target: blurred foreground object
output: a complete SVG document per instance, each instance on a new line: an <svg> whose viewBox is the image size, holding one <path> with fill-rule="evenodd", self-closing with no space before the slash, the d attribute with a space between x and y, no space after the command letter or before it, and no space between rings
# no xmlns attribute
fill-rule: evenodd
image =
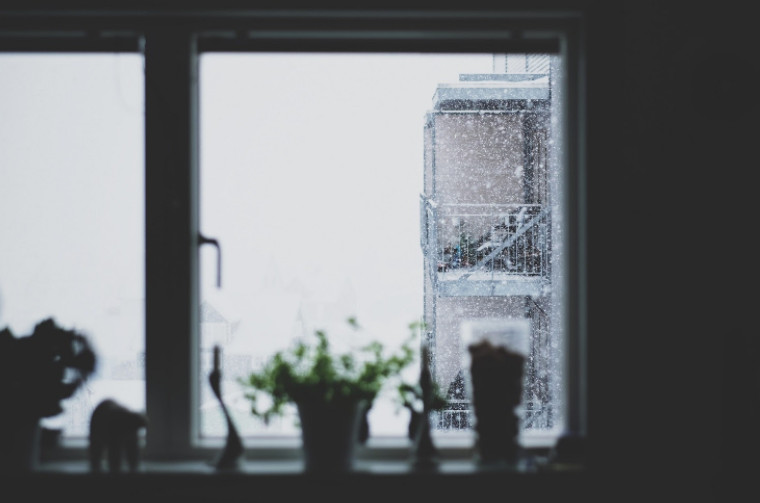
<svg viewBox="0 0 760 503"><path fill-rule="evenodd" d="M139 432L148 425L147 417L141 413L132 411L111 399L105 399L98 404L91 415L89 438L89 457L91 472L98 473L102 471L102 460L105 453L108 464L109 473L120 473L122 466L122 461L126 459L129 472L137 472L139 464Z"/></svg>
<svg viewBox="0 0 760 503"><path fill-rule="evenodd" d="M228 432L225 447L214 464L217 469L222 470L238 468L244 453L244 449L240 435L239 435L226 406L222 398L220 360L221 358L219 346L214 346L213 368L209 376L209 382L214 393L219 402L227 424Z"/></svg>
<svg viewBox="0 0 760 503"><path fill-rule="evenodd" d="M513 352L502 346L494 346L487 340L469 345L468 349L471 355L471 369L473 404L476 419L475 428L477 435L477 448L480 462L484 464L502 464L513 465L517 462L519 447L517 439L519 431L519 418L515 411L521 400L522 394L523 368L525 358L520 354Z"/></svg>
<svg viewBox="0 0 760 503"><path fill-rule="evenodd" d="M39 459L40 419L56 416L63 412L61 401L71 397L94 372L96 365L96 356L85 336L76 331L60 327L51 317L38 323L30 335L16 337L8 327L0 330L0 396L5 404L4 411L0 418L0 434L3 438L0 453L0 472L24 472L34 470Z"/></svg>

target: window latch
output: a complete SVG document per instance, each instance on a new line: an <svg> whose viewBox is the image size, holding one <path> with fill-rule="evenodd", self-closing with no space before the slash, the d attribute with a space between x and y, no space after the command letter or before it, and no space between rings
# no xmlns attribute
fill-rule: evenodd
<svg viewBox="0 0 760 503"><path fill-rule="evenodd" d="M217 288L221 288L221 252L220 245L217 239L207 237L200 233L198 234L199 241L199 246L207 244L211 244L216 248L217 254Z"/></svg>

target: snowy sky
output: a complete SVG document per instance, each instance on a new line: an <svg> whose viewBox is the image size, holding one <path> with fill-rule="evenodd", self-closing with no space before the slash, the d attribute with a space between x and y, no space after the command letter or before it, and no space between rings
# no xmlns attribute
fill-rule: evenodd
<svg viewBox="0 0 760 503"><path fill-rule="evenodd" d="M230 308L244 310L260 337L267 337L267 331L292 330L292 324L282 323L298 308L308 329L340 325L347 314L356 314L360 322L379 335L406 337L408 323L422 316L422 255L419 244L419 200L423 179L423 126L437 83L457 81L459 73L490 72L492 56L372 55L230 55L204 56L201 62L201 111L202 229L205 234L219 237L224 247L224 286L220 292L214 287L214 251L203 251L206 299L237 296L238 303L229 302ZM281 295L280 311L270 303L256 306L245 300L256 293L265 298ZM297 290L302 292L298 306L283 298Z"/></svg>
<svg viewBox="0 0 760 503"><path fill-rule="evenodd" d="M422 187L422 126L437 83L458 81L458 74L491 72L491 55L270 55L216 54L201 56L201 225L203 233L220 239L223 252L223 289L213 286L215 253L209 248L202 250L203 295L261 338L274 336L268 330L295 330L287 321L295 309L310 327L352 311L373 333L406 335L406 324L422 315L422 280L418 200ZM89 332L105 351L120 352L141 346L143 271L143 172L144 165L142 57L130 54L18 55L0 55L0 326L10 325L19 335L28 331L46 315ZM264 298L268 304L251 304Z"/></svg>
<svg viewBox="0 0 760 503"><path fill-rule="evenodd" d="M419 243L419 200L423 179L423 124L437 84L456 82L460 73L491 73L492 55L272 55L214 54L201 57L201 232L222 242L223 286L216 289L213 248L201 249L202 297L215 305L239 330L227 351L253 351L262 357L315 327L339 335L347 315L356 315L368 335L395 345L408 335L407 324L423 315L422 254ZM0 55L0 327L9 326L18 336L30 333L35 323L48 316L88 334L101 358L128 358L144 348L144 85L142 57L130 54ZM116 393L134 408L141 408L142 392L120 391L94 382L92 395ZM85 415L76 428L85 428Z"/></svg>

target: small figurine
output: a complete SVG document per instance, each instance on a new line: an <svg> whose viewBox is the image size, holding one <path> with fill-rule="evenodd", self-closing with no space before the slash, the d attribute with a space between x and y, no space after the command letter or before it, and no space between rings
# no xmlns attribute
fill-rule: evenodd
<svg viewBox="0 0 760 503"><path fill-rule="evenodd" d="M121 471L123 458L126 458L129 472L136 472L139 464L139 431L148 426L148 420L144 414L132 411L111 399L105 399L98 404L91 416L89 435L89 459L91 471L97 473L102 471L102 460L105 453L110 473L117 473Z"/></svg>
<svg viewBox="0 0 760 503"><path fill-rule="evenodd" d="M436 469L438 465L438 451L433 443L430 430L430 415L433 409L434 389L434 384L429 365L428 348L423 346L422 351L420 381L420 386L422 393L423 410L417 418L416 433L414 440L413 461L413 468L431 470Z"/></svg>
<svg viewBox="0 0 760 503"><path fill-rule="evenodd" d="M228 429L228 433L226 443L224 449L214 464L220 470L237 468L244 452L244 450L241 439L222 399L221 386L220 355L220 350L219 346L214 346L213 353L213 369L209 376L209 381L213 391L220 404L226 420Z"/></svg>

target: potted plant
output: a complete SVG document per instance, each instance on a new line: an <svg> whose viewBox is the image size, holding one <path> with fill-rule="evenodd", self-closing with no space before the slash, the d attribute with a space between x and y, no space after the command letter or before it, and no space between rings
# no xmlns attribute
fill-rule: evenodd
<svg viewBox="0 0 760 503"><path fill-rule="evenodd" d="M32 333L26 336L16 337L9 328L0 329L0 395L3 399L4 411L0 418L0 434L4 440L0 455L0 469L3 473L17 471L29 471L34 467L38 453L40 429L39 421L43 418L56 416L63 412L61 401L71 397L94 372L96 361L96 356L86 337L76 331L60 327L51 317L36 324Z"/></svg>
<svg viewBox="0 0 760 503"><path fill-rule="evenodd" d="M257 370L252 372L240 382L250 391L245 395L251 401L251 412L266 423L272 418L283 414L287 405L296 405L301 430L305 467L306 471L344 471L352 469L356 442L365 441L368 435L367 414L378 394L395 379L401 381L401 371L413 362L416 352L412 344L422 323L414 322L409 325L411 334L396 353L387 354L382 343L373 341L354 352L335 354L324 330L315 330L316 344L311 344L302 340L295 343L290 349L277 352ZM355 318L348 318L348 323L355 331L360 329ZM268 403L262 407L259 400L262 394L268 395Z"/></svg>

